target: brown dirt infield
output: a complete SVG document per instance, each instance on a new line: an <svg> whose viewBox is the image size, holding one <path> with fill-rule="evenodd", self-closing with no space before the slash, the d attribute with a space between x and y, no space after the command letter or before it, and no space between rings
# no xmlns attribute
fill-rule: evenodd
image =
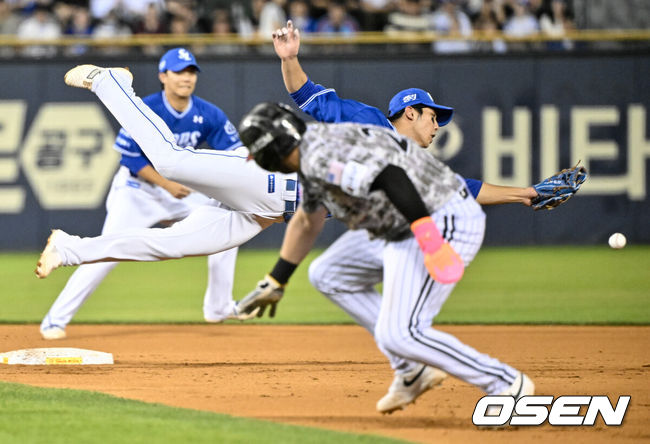
<svg viewBox="0 0 650 444"><path fill-rule="evenodd" d="M536 383L540 395L607 395L615 402L619 395L632 395L622 427L606 427L599 417L594 427L524 427L495 430L478 429L470 423L473 409L482 392L454 378L449 378L439 387L425 394L406 410L383 416L376 413L374 404L385 392L392 380L392 371L366 331L356 326L290 326L227 324L223 325L73 325L68 328L69 339L49 343L41 339L36 325L0 325L0 351L42 347L77 347L114 353L114 366L0 366L0 380L49 387L61 387L99 391L121 397L288 423L395 437L422 443L479 443L569 442L573 443L650 442L650 327L492 326L443 326L439 329L455 335L465 342L528 373Z"/></svg>

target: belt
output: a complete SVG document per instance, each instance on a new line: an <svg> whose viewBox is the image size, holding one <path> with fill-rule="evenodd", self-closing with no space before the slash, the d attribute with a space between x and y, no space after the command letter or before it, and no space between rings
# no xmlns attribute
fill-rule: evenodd
<svg viewBox="0 0 650 444"><path fill-rule="evenodd" d="M291 179L287 179L285 182L285 190L293 194L295 193L295 199L285 200L285 210L283 215L285 222L289 221L297 209L299 205L300 199L300 192L299 181Z"/></svg>

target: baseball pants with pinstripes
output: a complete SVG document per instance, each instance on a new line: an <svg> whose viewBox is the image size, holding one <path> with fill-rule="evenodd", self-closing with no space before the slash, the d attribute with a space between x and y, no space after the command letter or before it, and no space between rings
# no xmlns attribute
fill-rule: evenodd
<svg viewBox="0 0 650 444"><path fill-rule="evenodd" d="M380 350L389 357L392 367L399 373L409 372L419 363L424 363L442 370L480 388L489 394L501 393L514 382L518 372L510 366L479 352L450 335L432 327L433 321L456 284L441 284L433 281L424 265L421 250L413 236L397 242L370 239L364 230L353 230L346 233L310 265L310 279L317 288L342 308L361 325L373 334ZM461 256L467 267L482 245L485 228L485 214L465 189L432 215L441 233ZM373 287L383 281L383 297Z"/></svg>

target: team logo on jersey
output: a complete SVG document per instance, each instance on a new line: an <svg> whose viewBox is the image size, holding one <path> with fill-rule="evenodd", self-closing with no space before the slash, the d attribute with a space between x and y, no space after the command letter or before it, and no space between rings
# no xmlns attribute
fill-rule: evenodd
<svg viewBox="0 0 650 444"><path fill-rule="evenodd" d="M229 121L228 120L224 126L224 129L226 133L226 134L231 135L235 134L237 131L234 125Z"/></svg>
<svg viewBox="0 0 650 444"><path fill-rule="evenodd" d="M173 134L176 140L176 144L181 147L194 147L198 146L201 135L201 131L188 131L183 133Z"/></svg>
<svg viewBox="0 0 650 444"><path fill-rule="evenodd" d="M194 115L193 118L193 123L203 124L203 120L204 120L203 116L198 115Z"/></svg>

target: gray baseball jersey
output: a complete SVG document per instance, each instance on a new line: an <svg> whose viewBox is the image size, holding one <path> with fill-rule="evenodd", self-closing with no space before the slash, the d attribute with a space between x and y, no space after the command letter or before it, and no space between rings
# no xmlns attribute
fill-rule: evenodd
<svg viewBox="0 0 650 444"><path fill-rule="evenodd" d="M333 124L310 123L300 146L300 173L303 190L303 210L313 213L321 203L338 219L343 221L351 229L366 229L374 236L391 240L400 239L410 234L409 224L400 212L390 202L383 191L370 191L370 187L380 172L390 164L403 168L416 188L430 213L434 212L448 201L463 184L460 178L446 165L405 137L398 135L393 131L376 126L353 123Z"/></svg>

